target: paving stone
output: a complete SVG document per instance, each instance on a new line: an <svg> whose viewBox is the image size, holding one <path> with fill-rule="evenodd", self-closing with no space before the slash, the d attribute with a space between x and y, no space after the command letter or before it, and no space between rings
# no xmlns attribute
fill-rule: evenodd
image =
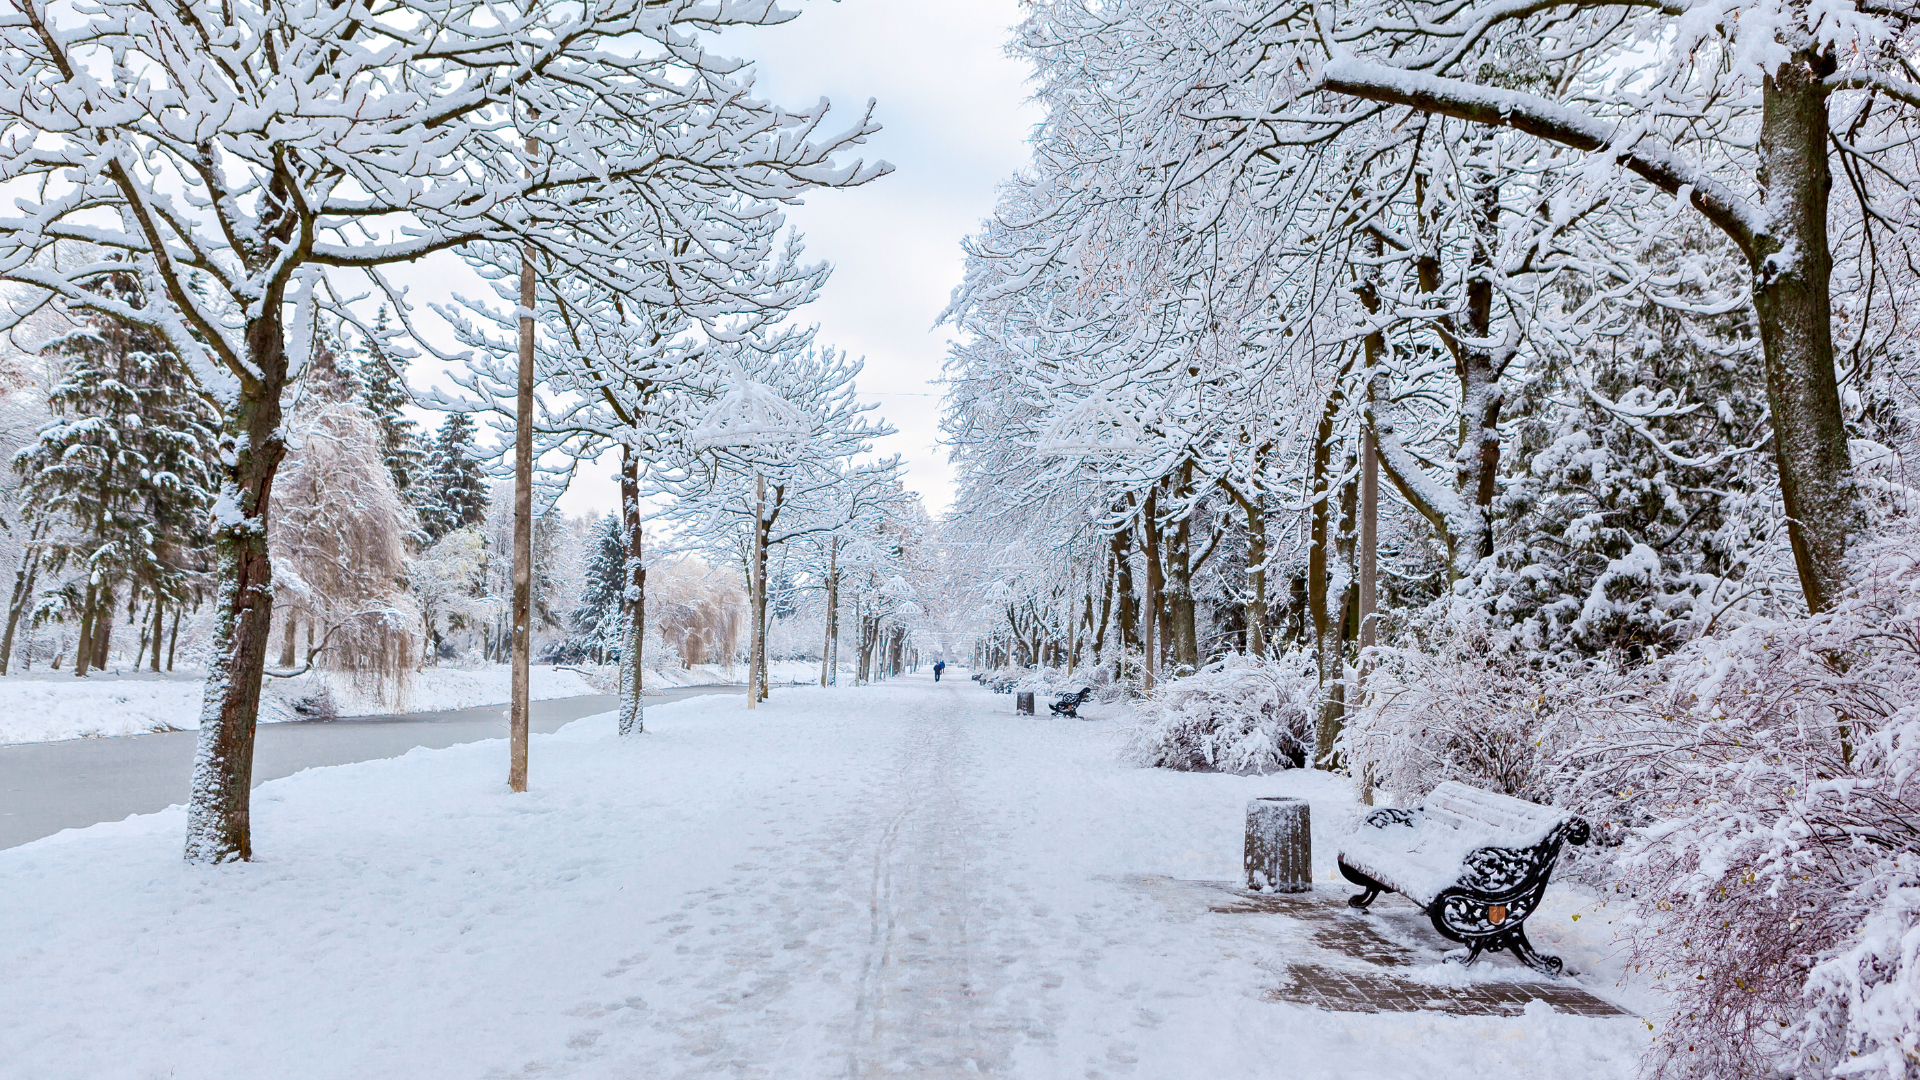
<svg viewBox="0 0 1920 1080"><path fill-rule="evenodd" d="M1344 891L1324 890L1303 894L1252 893L1237 882L1185 881L1173 883L1186 895L1203 900L1210 914L1288 919L1299 928L1285 937L1305 947L1306 957L1287 959L1281 983L1265 993L1269 1000L1289 1002L1329 1011L1366 1013L1432 1011L1458 1015L1520 1015L1530 1002L1539 1001L1562 1013L1598 1017L1631 1015L1566 979L1543 979L1516 967L1516 981L1482 981L1446 986L1428 984L1395 972L1439 961L1445 941L1434 937L1423 912L1399 897L1383 896L1366 916L1346 908Z"/></svg>
<svg viewBox="0 0 1920 1080"><path fill-rule="evenodd" d="M1266 992L1267 999L1305 1005L1329 1011L1366 1013L1432 1011L1458 1015L1519 1015L1531 1001L1540 1001L1560 1012L1593 1017L1630 1015L1624 1011L1569 983L1471 983L1460 986L1433 986L1379 971L1354 972L1308 964L1289 965L1286 982Z"/></svg>

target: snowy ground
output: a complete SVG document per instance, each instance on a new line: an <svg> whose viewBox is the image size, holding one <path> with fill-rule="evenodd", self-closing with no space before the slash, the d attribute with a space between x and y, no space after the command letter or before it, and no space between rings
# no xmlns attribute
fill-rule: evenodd
<svg viewBox="0 0 1920 1080"><path fill-rule="evenodd" d="M39 670L0 677L0 744L197 729L204 683L200 673L93 673L82 680L65 671ZM399 712L422 712L459 709L507 701L511 676L505 664L476 668L430 668L413 676ZM313 691L315 675L289 680L268 680L263 694L262 719L268 722L301 719L288 703ZM575 672L537 666L531 669L531 694L536 701L598 693ZM397 710L337 686L332 690L339 715L386 714Z"/></svg>
<svg viewBox="0 0 1920 1080"><path fill-rule="evenodd" d="M1011 703L970 683L917 676L863 689L780 691L757 713L731 698L705 698L649 709L649 735L623 743L603 716L533 740L530 794L504 791L502 743L488 742L297 774L255 792L255 863L210 869L179 862L184 815L177 809L69 833L0 853L0 1077L45 1078L434 1076L703 1077L1422 1077L1626 1078L1646 1040L1639 1019L1565 1016L1539 1007L1512 1018L1318 1012L1269 997L1297 941L1282 916L1213 915L1188 880L1237 878L1246 799L1288 793L1312 799L1318 873L1331 897L1334 840L1358 815L1343 787L1319 773L1253 777L1170 773L1117 766L1118 724L1014 718ZM1590 973L1581 983L1619 1001L1602 918L1572 922L1581 900L1564 893L1531 924L1536 942Z"/></svg>
<svg viewBox="0 0 1920 1080"><path fill-rule="evenodd" d="M747 665L702 664L684 667L676 663L647 670L643 685L650 689L669 687L727 684L744 684L747 676ZM776 686L793 684L817 686L820 675L820 662L814 661L776 660L769 665L770 680ZM617 670L609 665L604 670L609 681L617 681ZM843 667L842 678L843 683L852 683L851 667Z"/></svg>

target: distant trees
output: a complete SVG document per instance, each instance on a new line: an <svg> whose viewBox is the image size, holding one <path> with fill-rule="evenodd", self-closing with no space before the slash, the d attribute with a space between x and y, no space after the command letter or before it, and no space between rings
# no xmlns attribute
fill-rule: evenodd
<svg viewBox="0 0 1920 1080"><path fill-rule="evenodd" d="M185 849L190 862L249 858L249 763L273 613L267 505L285 449L281 399L302 370L303 327L316 305L339 305L329 273L362 273L382 292L381 268L452 250L534 256L550 275L578 278L670 308L681 303L679 267L689 249L736 249L751 264L762 247L719 234L708 222L738 204L764 226L759 206L823 185L855 184L885 171L832 161L874 129L864 118L837 135L820 132L825 109L782 111L747 91L741 66L703 51L700 35L729 26L777 24L789 14L757 1L659 5L643 0L580 5L541 0L505 5L438 0L389 5L360 0L325 7L189 3L157 8L138 0L107 0L78 12L29 3L0 32L11 65L0 85L0 121L18 135L0 155L0 177L25 194L0 219L0 275L83 310L103 312L156 333L218 388L223 424L215 531L219 585L210 676ZM116 270L113 258L129 258L167 303L138 307L88 287ZM112 257L59 263L40 257L56 243L77 238ZM650 227L628 228L632 208L657 210ZM235 116L273 115L272 125L241 130Z"/></svg>
<svg viewBox="0 0 1920 1080"><path fill-rule="evenodd" d="M425 656L438 661L445 636L454 630L483 624L496 615L503 605L501 600L487 591L488 542L478 529L464 528L447 533L406 564L410 591L420 612L425 638Z"/></svg>
<svg viewBox="0 0 1920 1080"><path fill-rule="evenodd" d="M275 603L284 613L280 666L303 671L316 666L344 673L371 698L397 705L419 654L414 644L419 616L404 583L409 539L419 532L416 516L394 485L381 425L342 378L337 397L313 393L288 416L288 454L277 481L269 549L282 582ZM305 647L297 640L297 626L305 620Z"/></svg>
<svg viewBox="0 0 1920 1080"><path fill-rule="evenodd" d="M142 644L151 646L152 667L159 670L165 615L184 606L193 591L213 498L217 413L163 337L107 314L95 313L80 327L46 345L43 357L61 373L47 401L55 419L11 463L23 478L22 523L33 537L16 583L0 645L0 669L3 673L22 619L31 617L39 575L74 568L81 573L75 592L58 597L80 624L72 671L79 677L103 663L117 607L136 613L145 598ZM105 276L96 286L120 303L144 310L148 301L131 271Z"/></svg>

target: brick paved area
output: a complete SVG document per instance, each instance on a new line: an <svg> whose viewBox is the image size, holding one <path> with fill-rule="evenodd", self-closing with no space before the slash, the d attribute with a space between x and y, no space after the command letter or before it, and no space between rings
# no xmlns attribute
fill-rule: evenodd
<svg viewBox="0 0 1920 1080"><path fill-rule="evenodd" d="M1571 979L1550 979L1513 965L1512 981L1488 979L1505 973L1499 956L1482 959L1473 981L1440 986L1412 977L1415 969L1437 963L1448 943L1434 934L1423 913L1399 897L1387 896L1376 902L1372 914L1362 915L1345 908L1346 889L1326 884L1307 894L1260 894L1247 891L1236 882L1176 881L1140 882L1165 893L1179 906L1203 904L1209 915L1247 918L1281 950L1284 960L1276 966L1276 984L1266 992L1267 998L1332 1011L1362 1013L1432 1011L1461 1015L1517 1015L1535 1000L1563 1013L1596 1017L1630 1015L1586 990Z"/></svg>
<svg viewBox="0 0 1920 1080"><path fill-rule="evenodd" d="M1269 1000L1294 1002L1331 1011L1372 1013L1383 1012L1436 1011L1459 1015L1519 1015L1530 1001L1541 1001L1558 1011L1587 1016L1626 1016L1624 1011L1567 982L1535 983L1471 983L1459 986L1437 986L1406 979L1385 972L1346 970L1308 964L1289 965L1290 981L1267 992Z"/></svg>

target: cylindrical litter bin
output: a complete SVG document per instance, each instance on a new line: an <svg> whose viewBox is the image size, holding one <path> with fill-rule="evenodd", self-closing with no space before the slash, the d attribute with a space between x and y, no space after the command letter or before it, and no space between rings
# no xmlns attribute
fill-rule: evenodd
<svg viewBox="0 0 1920 1080"><path fill-rule="evenodd" d="M1251 800L1247 808L1244 860L1248 888L1258 891L1293 893L1311 891L1312 873L1309 805L1305 800L1291 797L1265 797Z"/></svg>
<svg viewBox="0 0 1920 1080"><path fill-rule="evenodd" d="M1035 711L1034 700L1034 691L1021 691L1016 693L1016 702L1017 712L1029 715L1033 715Z"/></svg>

